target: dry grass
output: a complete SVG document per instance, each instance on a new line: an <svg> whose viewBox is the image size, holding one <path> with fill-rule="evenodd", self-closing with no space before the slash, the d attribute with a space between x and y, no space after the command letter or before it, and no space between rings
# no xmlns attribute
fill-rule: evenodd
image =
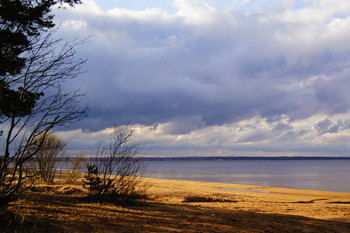
<svg viewBox="0 0 350 233"><path fill-rule="evenodd" d="M232 199L225 198L219 195L209 196L191 195L185 197L183 202L237 202L236 200L232 200Z"/></svg>
<svg viewBox="0 0 350 233"><path fill-rule="evenodd" d="M330 221L291 215L272 213L263 213L262 209L257 209L254 205L254 200L248 201L244 193L223 191L219 193L217 188L212 193L211 183L185 182L153 180L153 187L149 192L153 199L145 201L142 205L120 206L105 204L89 204L83 201L86 194L79 185L48 185L35 188L27 193L19 200L13 203L5 210L0 210L0 232L75 232L186 232L325 232L350 232L350 223L335 221ZM303 206L310 208L318 203L305 203L301 204L289 202L290 205ZM186 196L196 202L182 202ZM247 210L243 210L242 205L248 206ZM269 194L256 194L265 196ZM284 199L279 199L281 203Z"/></svg>

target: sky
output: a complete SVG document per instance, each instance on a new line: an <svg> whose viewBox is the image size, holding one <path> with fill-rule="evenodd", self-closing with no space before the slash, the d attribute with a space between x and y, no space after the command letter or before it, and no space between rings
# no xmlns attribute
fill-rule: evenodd
<svg viewBox="0 0 350 233"><path fill-rule="evenodd" d="M108 135L114 125L125 125L130 121L135 131L135 140L143 145L143 155L168 156L350 156L350 1L346 0L191 0L83 0L83 4L70 8L55 10L55 23L60 26L59 35L67 40L75 38L89 38L89 42L79 49L78 55L89 59L83 68L88 71L69 84L69 88L82 88L86 94L84 100L90 108L89 116L68 128L59 128L56 134L69 143L67 150L95 150L98 141Z"/></svg>

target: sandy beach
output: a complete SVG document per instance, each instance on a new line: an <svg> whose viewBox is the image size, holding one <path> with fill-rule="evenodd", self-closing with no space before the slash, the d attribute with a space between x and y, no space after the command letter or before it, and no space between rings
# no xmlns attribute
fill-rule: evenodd
<svg viewBox="0 0 350 233"><path fill-rule="evenodd" d="M59 184L42 186L28 193L21 199L11 204L7 210L2 210L0 218L0 226L1 232L47 232L48 228L52 232L350 232L350 193L344 193L288 189L218 183L157 179L146 179L149 187L148 194L150 199L138 205L126 206L118 206L107 204L90 204L80 201L86 194L80 185Z"/></svg>
<svg viewBox="0 0 350 233"><path fill-rule="evenodd" d="M155 193L167 203L179 203L183 201L186 196L199 196L216 197L220 199L238 201L234 203L226 202L208 202L192 203L195 205L218 208L228 210L236 210L253 211L259 213L269 213L295 215L326 220L350 222L350 193L331 192L307 190L301 190L281 188L256 186L242 185L222 183L196 182L190 181L151 179L152 187L149 193Z"/></svg>

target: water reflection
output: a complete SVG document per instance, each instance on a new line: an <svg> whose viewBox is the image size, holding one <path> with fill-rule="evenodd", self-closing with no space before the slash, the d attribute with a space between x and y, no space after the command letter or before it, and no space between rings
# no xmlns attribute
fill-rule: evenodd
<svg viewBox="0 0 350 233"><path fill-rule="evenodd" d="M233 161L182 161L160 162L146 162L149 171L147 177L170 179L216 182L279 187L303 189L322 190L329 191L350 192L350 184L348 181L350 178L350 160L259 160L237 160Z"/></svg>

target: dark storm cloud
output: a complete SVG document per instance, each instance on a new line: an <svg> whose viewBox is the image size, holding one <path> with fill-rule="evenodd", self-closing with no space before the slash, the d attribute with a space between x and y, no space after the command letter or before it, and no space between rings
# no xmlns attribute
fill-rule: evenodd
<svg viewBox="0 0 350 233"><path fill-rule="evenodd" d="M199 3L193 8L194 1L175 1L178 8L177 14L169 14L159 9L140 11L130 11L118 9L105 13L91 6L74 11L68 10L60 17L63 33L92 35L91 42L83 52L90 55L87 65L88 72L84 75L87 97L91 111L89 117L75 126L95 131L115 124L124 124L130 120L141 124L150 125L169 121L174 123L167 129L175 134L187 131L181 121L196 125L187 128L192 130L206 126L226 124L253 117L257 115L270 119L285 115L292 120L303 119L319 113L329 114L344 113L350 109L350 93L347 89L350 85L349 73L350 57L350 46L343 42L344 35L350 35L348 28L341 29L341 24L333 26L324 22L332 22L334 12L324 16L324 20L316 21L307 15L295 19L287 20L288 12L281 12L274 18L269 13L247 14L234 8L230 9ZM249 140L259 140L266 135L261 132L250 135ZM275 130L290 130L287 125L278 125ZM187 119L196 119L196 124ZM322 123L319 127L322 132Z"/></svg>

